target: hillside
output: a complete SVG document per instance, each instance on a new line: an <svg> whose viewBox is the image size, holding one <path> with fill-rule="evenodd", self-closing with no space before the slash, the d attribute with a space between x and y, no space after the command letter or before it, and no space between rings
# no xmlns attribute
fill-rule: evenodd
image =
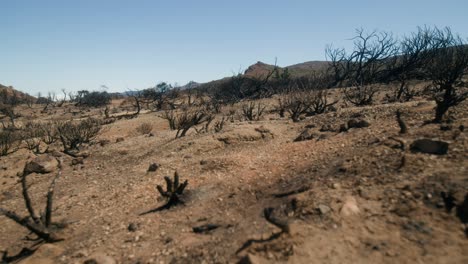
<svg viewBox="0 0 468 264"><path fill-rule="evenodd" d="M0 85L0 102L7 103L13 101L11 100L16 100L20 102L35 100L35 97L32 96L26 93L24 93L15 89L11 86L5 86L1 84Z"/></svg>
<svg viewBox="0 0 468 264"><path fill-rule="evenodd" d="M433 116L434 102L419 98L407 103L376 104L368 107L351 107L344 104L335 105L339 110L305 118L297 123L269 111L275 108L276 99L262 100L267 106L266 115L257 121L245 121L241 115L241 105L227 106L216 117L213 124L234 110L238 113L219 131L197 132L191 129L185 138L174 139L175 133L160 113L146 111L134 119L122 119L105 125L98 137L81 148L84 158L74 158L63 153L59 141L51 144L47 153L36 155L59 158L62 168L53 168L51 173L33 173L28 176L29 193L38 211L45 203L45 193L52 179L61 172L56 184L53 217L53 222L67 226L56 232L64 240L51 244L39 244L24 237L35 238L27 230L6 217L0 217L0 250L8 251L7 257L22 256L24 263L235 263L244 258L245 263L468 263L467 241L461 222L453 210L447 211L441 192L450 193L460 204L468 189L467 173L468 127L468 105L464 103L452 111L453 122L448 125L423 124ZM0 159L0 207L15 211L22 216L27 215L19 178L26 163L37 156L30 151L23 148ZM80 109L70 104L42 114L39 107L24 109L18 122L69 119L79 120L88 116L100 117L102 109ZM176 170L183 181L188 179L188 186L181 197L184 203L169 209L141 215L165 203L156 189L156 185L164 185L164 176L172 176ZM436 155L410 150L411 143L422 138L437 139L448 143L448 153ZM264 208L274 208L274 217L286 223L287 231L283 232L264 218ZM397 109L402 112L409 131L401 135L394 115ZM367 126L342 131L341 126L355 119L367 121ZM152 135L139 133L136 128L146 123L151 125ZM118 102L113 102L112 111L125 113ZM330 97L336 98L342 95L339 90L332 89ZM309 135L308 140L296 140L304 131ZM148 171L150 164L157 164L155 171ZM23 247L33 250L23 252Z"/></svg>
<svg viewBox="0 0 468 264"><path fill-rule="evenodd" d="M292 77L297 77L306 76L318 71L325 70L329 63L325 61L311 61L284 67L278 67L281 71L287 68ZM248 67L244 74L251 77L259 77L264 76L274 69L274 65L267 64L260 61Z"/></svg>

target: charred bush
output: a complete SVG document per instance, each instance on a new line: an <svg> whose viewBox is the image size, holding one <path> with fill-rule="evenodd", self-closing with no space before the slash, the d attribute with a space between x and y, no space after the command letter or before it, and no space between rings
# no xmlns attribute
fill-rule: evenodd
<svg viewBox="0 0 468 264"><path fill-rule="evenodd" d="M101 129L101 121L97 119L91 118L90 118L76 122L71 121L61 122L57 123L57 131L65 152L68 153L72 150L78 150L80 146L84 143L88 143L97 136Z"/></svg>

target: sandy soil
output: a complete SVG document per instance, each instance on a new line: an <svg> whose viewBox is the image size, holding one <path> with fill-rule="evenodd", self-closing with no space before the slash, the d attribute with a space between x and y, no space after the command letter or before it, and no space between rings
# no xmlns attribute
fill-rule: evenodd
<svg viewBox="0 0 468 264"><path fill-rule="evenodd" d="M258 122L237 121L227 124L223 131L198 134L192 129L186 137L176 140L166 121L153 112L142 113L138 118L118 121L105 127L97 139L83 150L90 154L82 164L71 165L72 157L55 152L63 162L62 176L56 184L54 220L67 222L68 226L58 233L65 239L58 243L37 245L24 239L28 231L5 217L0 218L0 249L8 251L9 255L15 255L24 247L37 249L36 253L22 261L26 263L82 263L94 255L106 255L121 263L234 263L246 256L254 263L468 263L468 241L460 221L453 212L447 214L439 192L452 192L460 201L468 191L468 135L459 126L468 127L467 104L457 107L451 114L455 119L448 130L441 130L439 124L422 125L433 116L433 103L420 100L407 103L387 104L361 108L349 107L333 112L307 118L297 123L270 113ZM0 159L0 206L27 215L18 178L25 163L35 155L22 149ZM164 183L163 176L172 176L176 170L189 184L183 196L184 204L162 211L144 215L139 215L164 203L155 187ZM448 155L434 155L412 152L408 149L411 142L420 138L438 139L449 143ZM248 239L265 240L281 230L266 221L262 212L267 207L275 208L275 214L289 223L290 232L269 241L255 243L236 253ZM30 192L37 206L43 206L46 190L55 173L29 175ZM81 113L71 108L56 109L50 116L41 115L39 110L24 115L24 119L35 117L46 119L78 117L98 115L100 110ZM337 132L340 125L352 118L362 118L370 123L370 127L350 129L346 132ZM395 109L401 109L409 129L407 134L401 135L395 119ZM138 134L135 128L144 121L153 124L153 137ZM297 142L293 141L306 127L315 135L312 140ZM195 233L191 228L213 223L220 227L205 233ZM157 172L147 172L149 165L155 162L161 165ZM405 142L406 150L398 149L399 144L393 137ZM333 131L320 131L324 125L331 126ZM355 209L351 214L345 212L349 205ZM284 194L299 189L300 193ZM125 140L116 143L117 137Z"/></svg>

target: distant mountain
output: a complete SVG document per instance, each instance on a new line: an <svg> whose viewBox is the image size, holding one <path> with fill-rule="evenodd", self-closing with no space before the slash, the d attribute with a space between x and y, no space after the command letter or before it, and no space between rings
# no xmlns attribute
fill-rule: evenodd
<svg viewBox="0 0 468 264"><path fill-rule="evenodd" d="M289 66L283 67L277 67L281 70L287 68L292 77L300 77L309 75L313 73L313 72L325 70L329 64L329 62L323 61L311 61ZM260 61L248 67L244 74L251 77L258 77L265 76L274 69L274 65L267 64Z"/></svg>
<svg viewBox="0 0 468 264"><path fill-rule="evenodd" d="M191 89L199 87L202 84L192 81L191 81L185 85L179 87L175 87L181 90Z"/></svg>

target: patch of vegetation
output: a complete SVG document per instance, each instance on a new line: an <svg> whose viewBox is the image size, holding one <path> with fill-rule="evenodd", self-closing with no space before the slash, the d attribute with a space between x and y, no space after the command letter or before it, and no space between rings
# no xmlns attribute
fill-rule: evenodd
<svg viewBox="0 0 468 264"><path fill-rule="evenodd" d="M93 118L88 118L77 122L69 121L63 122L59 122L56 124L57 126L58 135L64 148L64 152L71 155L73 150L79 150L79 147L84 143L88 143L97 136L101 129L102 128L100 120Z"/></svg>

